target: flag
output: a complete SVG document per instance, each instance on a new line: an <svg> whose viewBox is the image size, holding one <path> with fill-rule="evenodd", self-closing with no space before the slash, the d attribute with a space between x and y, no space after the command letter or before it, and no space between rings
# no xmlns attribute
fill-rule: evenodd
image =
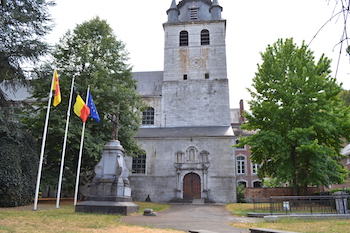
<svg viewBox="0 0 350 233"><path fill-rule="evenodd" d="M88 117L90 113L90 109L89 108L85 103L79 94L78 94L74 91L73 90L73 95L72 102L74 113L81 118L83 122L86 122L87 118Z"/></svg>
<svg viewBox="0 0 350 233"><path fill-rule="evenodd" d="M89 90L88 94L88 98L87 105L90 109L90 117L94 119L96 122L100 122L100 118L97 111L96 107L91 94Z"/></svg>
<svg viewBox="0 0 350 233"><path fill-rule="evenodd" d="M52 89L53 90L55 91L54 96L53 106L57 106L61 101L61 95L59 83L58 74L56 68L54 71L53 80L54 78L53 82Z"/></svg>

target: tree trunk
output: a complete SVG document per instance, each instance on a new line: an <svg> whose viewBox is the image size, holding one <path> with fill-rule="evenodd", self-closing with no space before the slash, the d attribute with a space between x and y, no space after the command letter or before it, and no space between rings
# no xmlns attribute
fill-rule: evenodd
<svg viewBox="0 0 350 233"><path fill-rule="evenodd" d="M297 178L297 174L296 170L297 172L296 157L296 153L295 146L291 146L291 157L293 164L294 173L294 177L292 183L293 181L293 196L297 196L299 194Z"/></svg>

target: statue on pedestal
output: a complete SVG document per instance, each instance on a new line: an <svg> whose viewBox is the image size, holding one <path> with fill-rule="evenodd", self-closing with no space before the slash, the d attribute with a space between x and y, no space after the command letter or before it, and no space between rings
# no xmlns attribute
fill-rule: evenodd
<svg viewBox="0 0 350 233"><path fill-rule="evenodd" d="M130 183L128 178L129 174L129 169L126 167L124 159L124 150L118 139L118 112L113 116L112 123L113 123L112 138L104 147L101 159L95 167L95 175L90 186L89 194L86 202L81 203L76 206L76 212L86 212L109 213L117 213L126 215L129 213L138 212L139 206L131 202L131 192Z"/></svg>

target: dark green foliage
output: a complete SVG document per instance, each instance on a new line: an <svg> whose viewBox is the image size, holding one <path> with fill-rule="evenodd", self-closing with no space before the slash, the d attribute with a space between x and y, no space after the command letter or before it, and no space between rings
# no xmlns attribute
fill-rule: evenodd
<svg viewBox="0 0 350 233"><path fill-rule="evenodd" d="M330 75L330 60L322 55L319 61L315 62L313 54L304 43L299 47L295 45L292 39L280 40L268 46L265 52L261 54L263 62L258 68L253 84L254 90L249 90L252 97L250 104L251 114L246 114L248 122L242 127L249 130L258 130L255 135L242 139L241 145L245 143L251 145L252 163L262 163L258 176L276 178L277 182L289 182L294 189L294 194L298 194L299 186L305 189L309 185L325 185L342 183L348 174L341 161L343 157L340 152L343 146L342 138L350 139L350 113L348 108L339 108L340 101L337 96L342 89Z"/></svg>
<svg viewBox="0 0 350 233"><path fill-rule="evenodd" d="M119 140L129 156L140 150L134 138L140 123L141 112L144 105L136 90L136 82L132 78L131 67L126 63L128 59L124 44L116 38L106 21L95 18L77 26L73 31L69 31L61 38L60 43L55 46L53 54L54 61L46 64L38 69L32 83L34 88L33 97L41 100L49 95L53 69L57 67L62 96L62 102L57 106L51 108L45 151L45 161L42 178L42 187L49 186L57 188L62 149L72 77L76 77L74 87L85 101L88 84L102 122L98 123L89 118L86 123L81 172L88 172L92 170L99 160L102 153L103 146L112 138L112 119L119 108ZM71 111L69 124L64 175L63 190L68 192L74 188L77 164L81 139L82 123L80 118ZM46 112L47 101L39 101L34 104L34 108L28 109L33 117L27 120L26 124L41 142Z"/></svg>
<svg viewBox="0 0 350 233"><path fill-rule="evenodd" d="M245 188L245 186L241 184L238 184L237 187L237 193L236 191L237 195L236 193L237 197L237 203L244 203L246 202L244 198Z"/></svg>
<svg viewBox="0 0 350 233"><path fill-rule="evenodd" d="M23 128L20 119L24 116L22 110L24 103L16 102L9 99L6 93L15 91L19 88L28 85L27 80L29 70L25 70L22 66L25 61L26 67L38 61L40 56L48 52L49 46L44 40L44 36L50 31L50 20L48 12L48 7L54 4L45 0L9 0L5 1L1 1L0 10L0 168L0 206L14 206L26 204L30 201L34 195L34 191L33 184L36 180L37 156L35 149L36 142L32 140L32 136Z"/></svg>
<svg viewBox="0 0 350 233"><path fill-rule="evenodd" d="M35 147L36 144L32 137L29 135L18 141L13 140L1 134L0 137L0 207L10 207L24 205L29 203L32 201L35 191L35 187L38 164L38 152Z"/></svg>
<svg viewBox="0 0 350 233"><path fill-rule="evenodd" d="M350 105L350 91L348 90L345 90L341 91L338 95L339 99L340 97L341 102L341 106L349 107Z"/></svg>
<svg viewBox="0 0 350 233"><path fill-rule="evenodd" d="M8 82L1 84L6 85L6 89L15 90L19 84L25 84L26 72L21 66L23 62L38 62L39 56L44 55L48 50L48 44L43 39L46 34L50 31L48 8L49 5L55 5L51 2L48 2L44 0L11 0L0 6L0 39L1 43L0 50L0 83L5 80ZM7 99L2 89L0 87L0 107L6 103Z"/></svg>

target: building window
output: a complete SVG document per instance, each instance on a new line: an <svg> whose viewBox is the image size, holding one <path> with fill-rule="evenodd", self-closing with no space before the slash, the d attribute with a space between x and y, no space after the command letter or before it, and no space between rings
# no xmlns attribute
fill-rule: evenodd
<svg viewBox="0 0 350 233"><path fill-rule="evenodd" d="M132 173L139 174L145 174L146 162L146 154L142 155L141 155L137 157L133 158L132 167Z"/></svg>
<svg viewBox="0 0 350 233"><path fill-rule="evenodd" d="M190 18L191 20L195 20L198 19L198 7L193 7L195 8L191 8L189 9L190 13Z"/></svg>
<svg viewBox="0 0 350 233"><path fill-rule="evenodd" d="M205 73L205 79L209 79L209 73Z"/></svg>
<svg viewBox="0 0 350 233"><path fill-rule="evenodd" d="M183 163L183 157L184 153L182 151L178 151L176 154L176 157L177 163Z"/></svg>
<svg viewBox="0 0 350 233"><path fill-rule="evenodd" d="M205 29L201 31L201 45L210 45L210 40L209 31Z"/></svg>
<svg viewBox="0 0 350 233"><path fill-rule="evenodd" d="M188 46L188 32L186 31L181 31L180 34L179 40L180 46Z"/></svg>
<svg viewBox="0 0 350 233"><path fill-rule="evenodd" d="M258 172L258 170L261 166L261 164L252 164L252 172L253 174L257 174Z"/></svg>
<svg viewBox="0 0 350 233"><path fill-rule="evenodd" d="M254 181L253 183L253 187L256 188L261 188L262 186L262 182L260 181Z"/></svg>
<svg viewBox="0 0 350 233"><path fill-rule="evenodd" d="M237 174L244 174L245 172L245 157L243 156L238 156L236 160L237 164Z"/></svg>
<svg viewBox="0 0 350 233"><path fill-rule="evenodd" d="M142 113L142 124L145 125L153 125L154 123L154 108L150 107L146 109L147 110Z"/></svg>
<svg viewBox="0 0 350 233"><path fill-rule="evenodd" d="M238 184L239 186L243 186L245 189L247 186L247 182L245 181L239 181Z"/></svg>
<svg viewBox="0 0 350 233"><path fill-rule="evenodd" d="M187 74L184 74L183 76L183 80L187 80L188 76L187 78Z"/></svg>
<svg viewBox="0 0 350 233"><path fill-rule="evenodd" d="M244 146L235 147L239 150L243 150L246 148ZM236 145L240 143L240 141L238 140L236 140Z"/></svg>
<svg viewBox="0 0 350 233"><path fill-rule="evenodd" d="M208 163L209 162L208 158L209 152L206 151L202 151L200 154L202 159L202 163Z"/></svg>
<svg viewBox="0 0 350 233"><path fill-rule="evenodd" d="M190 161L194 161L195 159L195 150L194 149L190 149L189 152L189 159Z"/></svg>

